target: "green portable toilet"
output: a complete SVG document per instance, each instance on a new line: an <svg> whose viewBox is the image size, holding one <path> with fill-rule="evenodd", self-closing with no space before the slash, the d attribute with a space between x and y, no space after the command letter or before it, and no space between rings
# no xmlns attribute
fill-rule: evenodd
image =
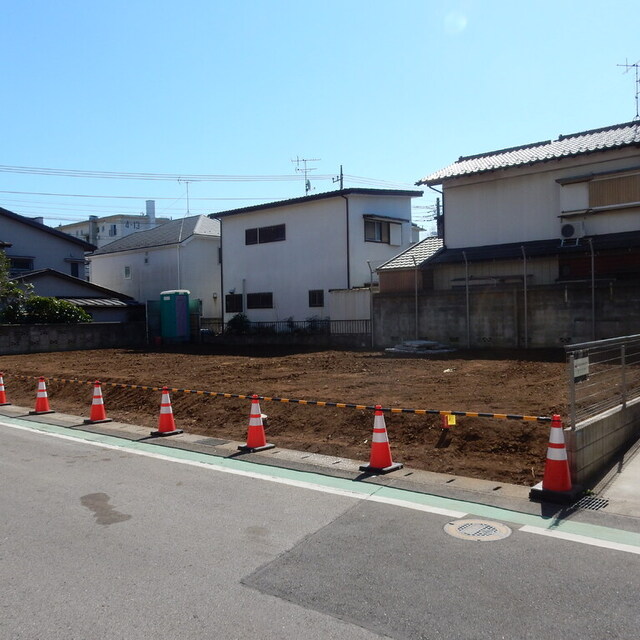
<svg viewBox="0 0 640 640"><path fill-rule="evenodd" d="M160 296L161 324L161 334L164 342L184 342L189 340L190 336L189 309L189 296L190 292L187 290L170 290L161 292Z"/></svg>

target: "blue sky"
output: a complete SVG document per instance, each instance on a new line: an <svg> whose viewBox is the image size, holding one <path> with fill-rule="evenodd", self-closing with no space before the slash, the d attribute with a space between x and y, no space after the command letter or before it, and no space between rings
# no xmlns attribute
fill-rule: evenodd
<svg viewBox="0 0 640 640"><path fill-rule="evenodd" d="M3 79L0 205L26 216L43 216L53 226L100 215L144 212L145 199L156 199L158 215L175 218L305 195L303 174L296 171L295 158L318 159L307 163L313 194L337 188L331 179L343 164L346 187L411 188L418 179L466 155L554 138L563 134L629 121L635 117L635 74L617 65L640 61L636 2L467 0L326 0L312 4L286 0L184 0L178 4L161 0L2 0ZM15 167L175 176L167 180L75 177L16 171ZM437 195L430 190L414 202L414 219L420 223L428 215ZM194 175L221 176L215 180L194 180Z"/></svg>

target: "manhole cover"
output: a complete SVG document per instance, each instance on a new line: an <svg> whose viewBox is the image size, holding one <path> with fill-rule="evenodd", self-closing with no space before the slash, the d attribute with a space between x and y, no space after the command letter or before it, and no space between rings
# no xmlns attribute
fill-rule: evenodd
<svg viewBox="0 0 640 640"><path fill-rule="evenodd" d="M484 541L489 541L500 540L508 537L512 531L508 526L497 522L481 520L464 519L466 520L458 520L447 523L444 527L445 532L454 537L465 540Z"/></svg>

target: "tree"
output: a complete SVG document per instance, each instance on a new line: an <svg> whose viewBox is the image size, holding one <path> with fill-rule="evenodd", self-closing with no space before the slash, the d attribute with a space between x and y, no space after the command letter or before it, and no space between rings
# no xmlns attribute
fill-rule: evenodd
<svg viewBox="0 0 640 640"><path fill-rule="evenodd" d="M67 301L32 295L33 286L29 284L22 287L9 277L9 260L4 254L0 252L0 322L12 324L37 324L58 323L73 324L81 322L91 322L92 318L86 311Z"/></svg>

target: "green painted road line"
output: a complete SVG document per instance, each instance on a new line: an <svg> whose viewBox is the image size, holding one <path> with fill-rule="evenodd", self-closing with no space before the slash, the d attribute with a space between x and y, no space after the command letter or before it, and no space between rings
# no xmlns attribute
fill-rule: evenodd
<svg viewBox="0 0 640 640"><path fill-rule="evenodd" d="M142 441L134 441L107 435L99 434L16 418L0 417L0 425L47 434L72 441L92 443L99 446L129 451L134 453L168 461L179 462L220 471L353 498L378 502L424 511L453 518L473 515L523 526L530 534L542 529L546 534L570 540L587 543L591 539L607 543L613 548L635 552L640 551L640 534L628 531L602 526L544 517L476 503L337 477L306 471L301 471L259 464L250 461L216 456L183 449L164 447Z"/></svg>

